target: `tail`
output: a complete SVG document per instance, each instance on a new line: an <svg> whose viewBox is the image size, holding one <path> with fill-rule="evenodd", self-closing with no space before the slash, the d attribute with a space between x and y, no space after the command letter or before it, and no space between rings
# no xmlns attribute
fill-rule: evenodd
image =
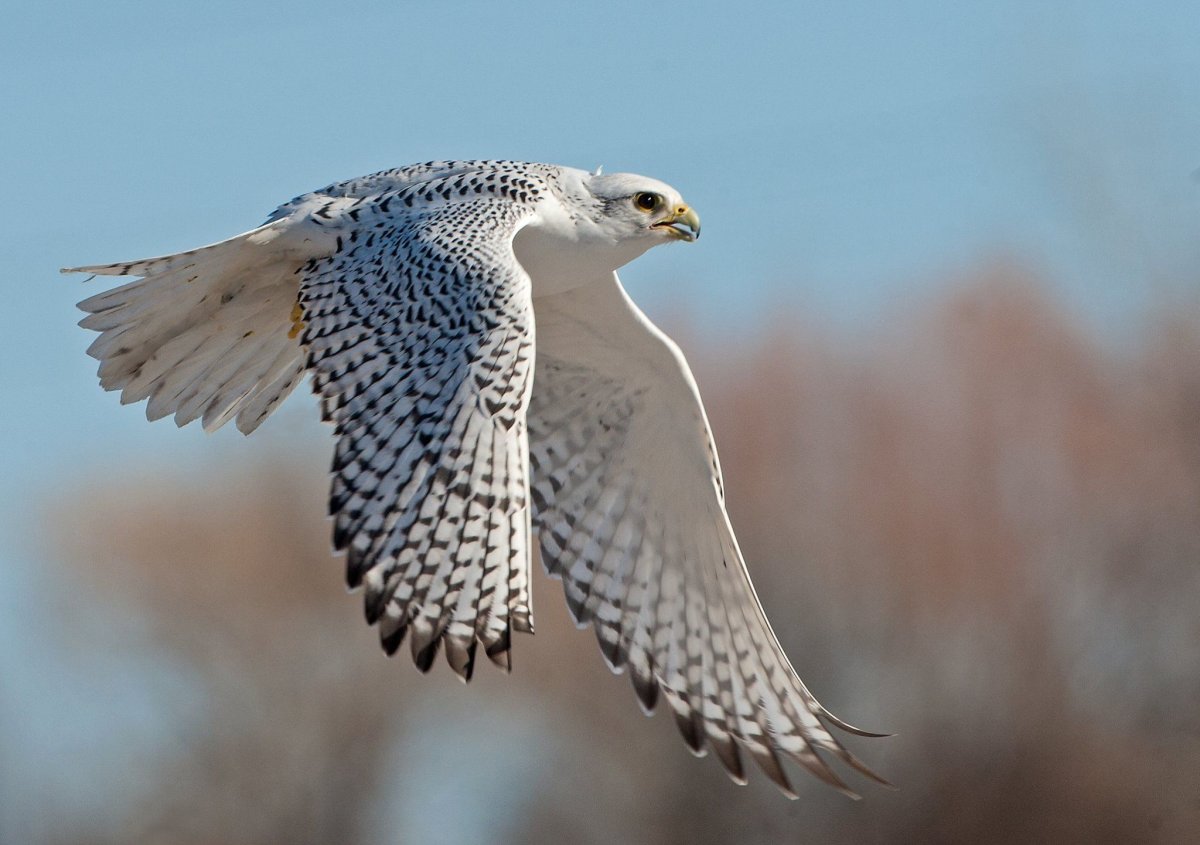
<svg viewBox="0 0 1200 845"><path fill-rule="evenodd" d="M61 271L142 278L79 302L88 315L79 322L82 327L100 332L87 353L101 362L98 373L102 388L120 391L123 405L148 399L147 416L151 421L173 414L179 427L200 418L205 431L214 431L235 417L238 429L247 434L256 429L296 386L304 374L304 353L299 342L298 273L302 261L269 244L275 238L274 223L255 230L212 245L177 254L131 262L70 268Z"/></svg>

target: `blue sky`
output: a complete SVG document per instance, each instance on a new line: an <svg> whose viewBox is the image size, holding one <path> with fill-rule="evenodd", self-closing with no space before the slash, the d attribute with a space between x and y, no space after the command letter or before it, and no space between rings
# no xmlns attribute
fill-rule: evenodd
<svg viewBox="0 0 1200 845"><path fill-rule="evenodd" d="M676 185L705 218L701 242L654 251L624 272L631 291L655 315L682 313L704 326L731 319L736 330L708 336L726 344L782 302L851 331L865 331L889 308L991 255L1014 256L1045 276L1064 303L1114 337L1159 294L1194 294L1200 258L1200 6L1193 2L1125 3L564 3L222 2L198 4L45 2L6 9L0 44L0 167L7 195L0 208L5 318L0 340L0 383L8 400L0 420L0 489L11 504L0 524L12 538L0 560L0 662L7 687L0 711L26 739L26 755L51 734L67 742L98 716L60 705L63 664L37 644L46 632L27 597L48 577L25 525L58 487L82 475L255 448L226 432L212 438L145 419L98 390L73 303L98 287L56 274L59 266L164 253L216 240L255 225L280 201L329 181L433 157L509 157L646 173ZM257 437L287 438L287 414Z"/></svg>
<svg viewBox="0 0 1200 845"><path fill-rule="evenodd" d="M11 309L3 337L6 391L25 398L0 424L6 459L43 469L50 446L70 464L87 453L76 426L131 444L177 436L141 426L136 413L95 392L72 306L90 288L54 272L61 265L159 254L217 240L258 223L277 203L317 185L399 164L439 157L511 157L642 172L674 183L705 218L703 242L654 251L626 271L625 280L653 314L681 311L700 322L733 317L743 327L781 303L856 327L923 287L991 255L1013 255L1046 275L1066 302L1114 332L1147 300L1147 285L1180 286L1199 263L1200 140L1200 10L1192 3L1157 3L1152 11L1102 3L761 4L741 10L726 4L568 4L425 3L93 4L52 2L15 7L1 35L0 160L11 200L0 206L0 237L8 265L0 280Z"/></svg>

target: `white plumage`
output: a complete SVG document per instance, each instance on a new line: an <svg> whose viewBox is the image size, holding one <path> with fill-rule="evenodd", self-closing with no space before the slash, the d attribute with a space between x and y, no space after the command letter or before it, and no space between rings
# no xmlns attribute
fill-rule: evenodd
<svg viewBox="0 0 1200 845"><path fill-rule="evenodd" d="M331 495L335 548L346 551L348 583L365 588L365 611L389 655L408 637L415 664L427 671L443 644L453 671L469 680L479 643L491 661L508 668L512 630L533 632L528 580L535 541L549 573L561 578L575 620L592 625L609 666L628 670L642 705L652 711L661 691L689 747L699 755L711 746L734 780L745 782L739 748L745 748L786 794L793 795L778 752L853 795L816 752L822 749L881 783L833 737L826 725L869 736L829 715L798 679L762 612L726 514L719 462L696 386L681 352L627 297L614 271L656 244L696 238L700 220L670 186L644 178L512 161L430 162L332 185L282 205L260 228L220 243L172 256L73 270L143 278L85 300L83 326L101 333L91 347L104 389L121 390L123 403L148 399L147 414L215 429L232 419L246 434L255 429L308 372L338 438Z"/></svg>

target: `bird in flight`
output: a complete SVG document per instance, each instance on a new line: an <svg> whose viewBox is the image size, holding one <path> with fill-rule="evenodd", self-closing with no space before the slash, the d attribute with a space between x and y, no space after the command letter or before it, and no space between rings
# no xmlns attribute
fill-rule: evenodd
<svg viewBox="0 0 1200 845"><path fill-rule="evenodd" d="M710 747L736 782L745 783L742 748L787 795L796 797L779 758L788 756L840 790L855 795L817 752L823 752L886 785L842 745L829 728L872 737L829 714L797 676L764 615L727 516L720 465L696 384L681 351L629 298L614 272L657 244L696 241L701 220L672 187L647 177L509 161L443 161L398 168L327 186L283 204L258 228L219 243L167 256L63 271L141 278L85 299L82 326L100 333L87 352L99 361L99 383L128 403L146 400L150 420L172 415L180 426L198 419L207 432L233 421L244 434L257 428L308 373L325 419L337 430L330 501L334 548L345 553L347 583L364 591L366 616L390 656L408 639L414 663L426 672L442 649L452 670L468 681L480 647L489 660L509 670L513 631L533 632L529 583L534 556L562 583L571 613L580 626L591 625L610 668L627 671L645 712L665 700L690 750L701 756Z"/></svg>

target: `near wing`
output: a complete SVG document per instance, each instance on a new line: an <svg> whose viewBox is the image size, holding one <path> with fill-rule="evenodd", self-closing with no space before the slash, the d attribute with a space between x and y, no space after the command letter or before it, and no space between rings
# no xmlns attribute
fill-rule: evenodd
<svg viewBox="0 0 1200 845"><path fill-rule="evenodd" d="M579 624L593 623L601 649L614 670L627 667L642 706L651 711L662 692L689 747L699 755L710 744L734 780L745 782L738 746L744 746L783 792L795 797L776 753L781 751L841 790L853 794L815 751L825 750L873 779L884 782L842 747L821 720L856 734L869 735L832 717L802 684L782 650L757 599L727 517L718 461L693 377L679 349L640 312L613 275L571 291L535 300L538 346L534 394L529 413L534 519L546 568L563 581L568 604Z"/></svg>
<svg viewBox="0 0 1200 845"><path fill-rule="evenodd" d="M510 242L529 210L494 196L410 209L408 191L437 192L435 184L357 199L333 200L311 218L338 238L333 255L311 261L301 269L302 340L325 417L336 425L337 437L330 511L335 517L334 546L347 552L347 580L352 587L366 585L365 610L390 655L409 633L414 662L427 671L444 639L449 663L464 679L472 674L477 641L493 661L508 668L511 630L531 630L528 584L530 566L526 410L533 364L533 341L529 278L514 258Z"/></svg>

